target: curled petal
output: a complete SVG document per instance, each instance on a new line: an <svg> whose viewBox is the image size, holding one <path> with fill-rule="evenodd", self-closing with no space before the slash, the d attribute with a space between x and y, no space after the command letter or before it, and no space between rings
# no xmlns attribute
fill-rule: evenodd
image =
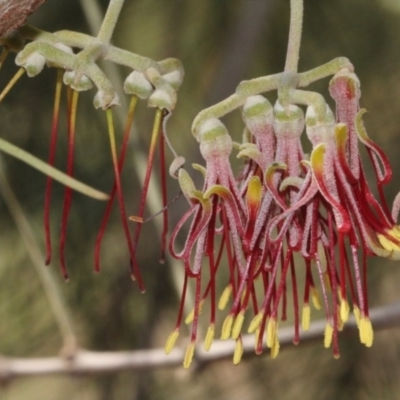
<svg viewBox="0 0 400 400"><path fill-rule="evenodd" d="M358 135L359 140L366 146L371 159L380 184L385 184L389 182L392 176L392 171L388 160L382 149L373 142L369 137L366 131L362 120L362 116L366 111L365 109L361 109L358 113L356 119L356 131Z"/></svg>
<svg viewBox="0 0 400 400"><path fill-rule="evenodd" d="M256 144L252 143L244 143L246 144L242 144L240 148L240 152L237 154L237 158L242 158L247 157L251 159L257 163L260 167L263 171L264 170L266 166L265 167L264 157L260 150L258 148Z"/></svg>
<svg viewBox="0 0 400 400"><path fill-rule="evenodd" d="M237 205L235 201L235 197L233 195L231 191L224 186L220 185L212 185L204 194L204 199L207 200L213 195L217 195L223 199L227 204L233 213L233 217L235 221L235 226L238 230L239 235L243 237L244 231L243 226Z"/></svg>
<svg viewBox="0 0 400 400"><path fill-rule="evenodd" d="M348 130L346 125L342 123L338 123L335 128L335 140L337 151L339 161L341 167L350 183L356 183L356 178L350 168L347 161L346 154L346 150L348 139Z"/></svg>
<svg viewBox="0 0 400 400"><path fill-rule="evenodd" d="M351 227L350 224L350 219L348 214L346 211L339 203L336 199L334 199L327 187L324 176L324 159L326 148L325 144L321 143L315 147L311 155L311 166L319 189L322 195L325 199L334 209L335 217L337 220L338 230L342 232L348 232ZM334 179L333 175L330 179Z"/></svg>

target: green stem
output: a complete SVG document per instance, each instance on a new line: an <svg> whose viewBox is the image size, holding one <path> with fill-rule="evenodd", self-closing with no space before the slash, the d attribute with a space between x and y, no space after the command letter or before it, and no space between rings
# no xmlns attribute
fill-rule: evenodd
<svg viewBox="0 0 400 400"><path fill-rule="evenodd" d="M67 175L27 152L16 146L0 138L0 150L24 162L48 176L69 187L90 197L100 200L106 200L110 197L108 195L82 183Z"/></svg>
<svg viewBox="0 0 400 400"><path fill-rule="evenodd" d="M105 16L99 32L97 37L102 43L107 44L110 42L115 26L118 20L119 15L122 7L124 3L124 0L110 0L110 2Z"/></svg>
<svg viewBox="0 0 400 400"><path fill-rule="evenodd" d="M290 7L291 5L291 11L290 26L289 37L286 60L284 72L288 72L297 73L298 67L299 54L301 41L303 18L303 0L291 0Z"/></svg>

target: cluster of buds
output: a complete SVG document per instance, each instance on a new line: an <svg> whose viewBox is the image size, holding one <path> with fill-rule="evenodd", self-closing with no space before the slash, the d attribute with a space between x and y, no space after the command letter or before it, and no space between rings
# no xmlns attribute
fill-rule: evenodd
<svg viewBox="0 0 400 400"><path fill-rule="evenodd" d="M49 215L52 180L57 179L67 186L65 192L62 216L59 246L60 263L63 276L68 280L68 275L64 254L65 250L67 225L72 198L72 188L98 199L109 200L96 242L95 251L95 270L100 271L100 246L114 200L117 196L125 236L130 255L131 275L133 280L137 280L141 291L145 291L136 259L136 249L142 224L149 181L151 174L155 150L158 144L164 149L163 123L175 107L177 99L177 92L183 80L184 72L179 59L169 58L158 62L111 45L110 39L123 4L124 0L111 0L101 28L96 37L70 31L46 32L28 25L23 26L0 37L0 44L4 47L0 59L0 67L10 51L17 52L16 64L21 67L0 95L0 102L16 82L25 73L30 77L36 77L46 66L57 69L55 96L49 156L47 164L24 152L7 142L1 139L0 148L19 158L45 173L49 176L46 187L44 214L44 226L46 241L46 265L51 262L52 250ZM109 196L84 185L74 179L74 148L79 93L93 88L97 90L94 99L94 106L105 111L115 178L115 182ZM146 99L149 107L156 109L145 178L140 201L140 208L132 220L136 222L135 232L132 239L125 209L120 179L120 174L124 163L136 105L139 99ZM124 94L131 98L119 154L118 154L113 121L112 107L120 104L120 99L112 83L97 63L102 60L107 60L117 65L128 67L131 71L124 81ZM68 144L66 174L62 173L54 168L62 90L63 86L67 86L67 116ZM163 201L166 206L166 189L163 185Z"/></svg>
<svg viewBox="0 0 400 400"><path fill-rule="evenodd" d="M209 302L209 325L204 341L205 350L210 350L216 327L216 309L228 310L221 325L221 339L234 339L236 343L233 359L236 365L240 360L243 352L242 338L243 330L255 334L255 352L260 355L266 343L274 359L279 353L278 322L286 320L288 304L292 301L294 320L294 344L299 342L301 328L305 331L310 327L311 302L316 309L324 309L326 317L324 347L333 347L334 358L339 357L338 337L352 310L358 325L361 342L368 347L373 343L373 329L369 318L366 280L368 256L379 256L400 260L400 227L395 224L400 205L398 197L390 214L383 193L383 185L390 181L391 171L386 155L367 135L362 120L363 110L359 108L360 84L350 64L335 73L329 84L329 91L336 104L336 116L320 95L295 89L288 97L278 84L278 99L273 107L262 95L240 95L249 84L240 85L236 94L226 100L226 104L237 102L241 107L244 124L244 143L235 145L220 119L206 117L217 113L213 110L204 112L195 122L194 130L206 167L193 166L204 174L205 180L202 190L197 190L188 173L182 168L177 171L181 188L191 206L173 231L170 244L172 255L185 263L185 277L178 322L166 345L166 352L170 352L179 334L189 280L195 280L195 306L184 322L192 326L191 341L187 349L184 365L188 368L193 357L201 313ZM375 197L367 182L359 152L359 145L365 146L374 167L379 200ZM237 157L246 160L242 171L234 177L229 158L234 146L239 150ZM178 237L188 220L192 220L182 250L176 250ZM301 138L304 130L312 148L310 156L304 153ZM218 275L227 282L222 294L218 294ZM296 103L307 105L305 113ZM284 72L280 78L281 82L286 79Z"/></svg>

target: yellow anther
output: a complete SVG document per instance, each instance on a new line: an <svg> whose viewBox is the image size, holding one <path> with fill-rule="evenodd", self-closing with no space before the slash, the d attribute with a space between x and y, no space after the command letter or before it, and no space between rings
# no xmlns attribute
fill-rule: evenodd
<svg viewBox="0 0 400 400"><path fill-rule="evenodd" d="M192 309L187 316L185 320L185 324L189 325L190 324L193 322L194 318L195 309ZM201 300L198 307L199 307L199 315L201 314L202 310L205 300Z"/></svg>
<svg viewBox="0 0 400 400"><path fill-rule="evenodd" d="M398 251L400 250L400 246L392 241L385 235L381 234L377 234L378 239L381 245L385 250L392 251ZM386 233L391 236L395 239L399 240L399 233L397 229L396 228L392 228Z"/></svg>
<svg viewBox="0 0 400 400"><path fill-rule="evenodd" d="M373 330L371 322L369 318L365 317L361 317L359 329L360 331L360 342L366 345L364 346L371 347L373 343Z"/></svg>
<svg viewBox="0 0 400 400"><path fill-rule="evenodd" d="M208 327L206 335L204 342L204 349L205 351L209 351L212 345L214 337L215 331L214 325L213 324Z"/></svg>
<svg viewBox="0 0 400 400"><path fill-rule="evenodd" d="M341 317L341 316L340 312L341 314L340 306L338 306L337 309L337 322L338 330L341 331L343 330L344 326L344 322Z"/></svg>
<svg viewBox="0 0 400 400"><path fill-rule="evenodd" d="M326 271L323 275L324 284L327 291L332 291L331 286L331 285L328 273Z"/></svg>
<svg viewBox="0 0 400 400"><path fill-rule="evenodd" d="M223 323L221 337L222 340L226 340L231 336L231 332L233 323L233 315L229 314L225 319Z"/></svg>
<svg viewBox="0 0 400 400"><path fill-rule="evenodd" d="M350 310L348 302L346 299L341 298L340 305L340 318L343 322L344 323L348 321L349 317L349 312Z"/></svg>
<svg viewBox="0 0 400 400"><path fill-rule="evenodd" d="M333 329L332 325L328 322L326 325L324 335L324 346L325 348L329 348L331 345L333 337Z"/></svg>
<svg viewBox="0 0 400 400"><path fill-rule="evenodd" d="M187 369L191 364L193 359L195 348L195 343L193 342L191 342L188 346L186 350L184 359L183 364L184 368Z"/></svg>
<svg viewBox="0 0 400 400"><path fill-rule="evenodd" d="M277 339L277 322L275 318L272 318L268 320L267 331L266 343L267 347L272 348L274 344Z"/></svg>
<svg viewBox="0 0 400 400"><path fill-rule="evenodd" d="M308 330L310 326L310 322L311 310L309 304L305 304L303 305L302 316L302 327L303 331L307 331Z"/></svg>
<svg viewBox="0 0 400 400"><path fill-rule="evenodd" d="M164 349L165 353L168 354L170 353L175 345L177 339L179 335L179 330L173 330L175 331L171 332L167 339Z"/></svg>
<svg viewBox="0 0 400 400"><path fill-rule="evenodd" d="M320 310L321 308L321 304L318 290L314 287L313 288L312 286L311 291L312 302L315 309Z"/></svg>
<svg viewBox="0 0 400 400"><path fill-rule="evenodd" d="M360 325L361 316L360 309L358 307L358 306L355 305L353 309L353 313L355 317L356 323L359 328Z"/></svg>
<svg viewBox="0 0 400 400"><path fill-rule="evenodd" d="M237 339L239 336L241 332L242 327L244 320L244 310L240 311L235 320L233 324L232 332L231 336L233 339Z"/></svg>
<svg viewBox="0 0 400 400"><path fill-rule="evenodd" d="M262 321L263 317L263 312L259 312L252 320L250 324L248 329L248 333L254 333L259 327Z"/></svg>
<svg viewBox="0 0 400 400"><path fill-rule="evenodd" d="M232 286L229 284L230 285L226 286L221 296L220 297L218 304L218 309L220 310L224 310L226 307L230 298L232 291Z"/></svg>
<svg viewBox="0 0 400 400"><path fill-rule="evenodd" d="M243 344L241 339L237 339L239 340L236 340L235 348L233 358L233 363L234 365L238 365L240 363L243 353Z"/></svg>
<svg viewBox="0 0 400 400"><path fill-rule="evenodd" d="M272 359L274 359L278 356L280 348L280 345L278 339L275 340L272 347L271 348L270 355Z"/></svg>
<svg viewBox="0 0 400 400"><path fill-rule="evenodd" d="M256 351L258 347L258 343L260 338L261 331L260 328L257 328L255 331L255 349Z"/></svg>

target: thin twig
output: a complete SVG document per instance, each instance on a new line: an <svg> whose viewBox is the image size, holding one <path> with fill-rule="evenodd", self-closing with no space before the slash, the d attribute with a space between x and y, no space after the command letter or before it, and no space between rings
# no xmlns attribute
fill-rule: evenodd
<svg viewBox="0 0 400 400"><path fill-rule="evenodd" d="M73 359L67 360L59 357L41 358L1 358L0 363L0 380L6 380L26 376L38 376L60 374L101 374L112 373L127 370L136 370L151 369L181 366L185 355L185 348L176 348L167 356L162 349L114 352L95 352L83 350L78 351ZM372 309L370 315L375 331L400 326L400 301L390 305ZM195 364L199 365L231 358L235 347L235 341L222 341L218 340L213 343L212 349L208 352L204 351L200 345L196 348ZM309 330L299 335L302 344L316 340L321 340L326 326L326 320L320 320L312 323ZM279 340L281 348L292 344L293 334L293 327L279 329ZM244 335L243 340L244 356L254 356L254 335ZM353 317L344 327L344 333L358 333L358 327Z"/></svg>

